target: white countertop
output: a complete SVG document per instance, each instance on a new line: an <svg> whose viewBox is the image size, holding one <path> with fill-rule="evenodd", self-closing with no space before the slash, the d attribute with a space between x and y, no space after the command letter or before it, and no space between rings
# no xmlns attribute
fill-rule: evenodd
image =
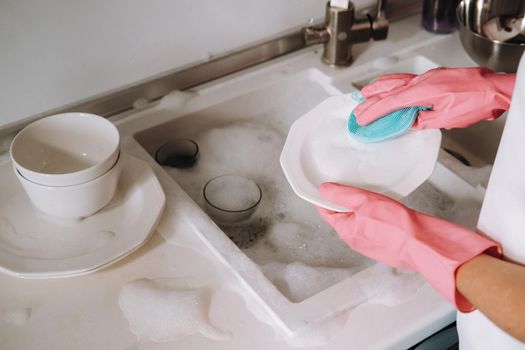
<svg viewBox="0 0 525 350"><path fill-rule="evenodd" d="M242 296L242 287L234 274L212 254L204 242L194 235L190 225L172 212L175 204L171 204L178 197L172 194L177 188L176 184L172 189L164 188L168 198L168 208L160 225L171 230L167 240L157 233L140 249L117 263L85 276L53 280L26 280L0 275L0 345L6 349L258 349L289 349L290 345L270 326L262 322L246 307L245 302L250 299ZM201 286L208 280L219 281L224 290L215 292L209 315L211 323L221 329L231 332L232 336L229 340L217 341L195 334L174 342L156 342L137 339L130 330L128 322L119 306L119 295L123 287L131 281L142 279L168 278L186 280ZM412 300L395 307L367 304L359 306L339 316L340 326L325 346L308 348L339 349L360 349L405 348L409 346L408 337L416 342L450 323L453 319L453 309L426 284ZM387 41L354 46L355 65L373 61L379 69L385 62L377 57L395 52L399 60L408 55L426 55L440 65L453 66L474 65L463 51L457 34L438 36L423 32L419 26L419 19L415 17L393 24ZM314 67L333 77L337 86L337 75L345 71L328 68L319 62L319 50L312 48L209 84L199 89L212 90L216 84L248 74L257 74L278 65L281 72L294 71ZM128 114L115 118L124 137L163 121L132 116ZM148 159L147 153L129 137L122 147L128 152L141 158ZM149 159L163 186L172 179ZM5 162L7 155L3 153L0 163ZM434 320L422 328L417 325Z"/></svg>

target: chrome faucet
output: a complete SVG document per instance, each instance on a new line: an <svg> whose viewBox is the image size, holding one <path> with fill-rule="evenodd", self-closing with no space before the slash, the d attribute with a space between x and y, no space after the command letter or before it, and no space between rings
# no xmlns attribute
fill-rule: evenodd
<svg viewBox="0 0 525 350"><path fill-rule="evenodd" d="M322 61L331 66L347 66L351 64L353 60L352 53L352 45L356 43L362 43L371 40L383 40L387 38L389 23L385 15L386 0L378 0L376 14L367 14L365 18L355 18L355 6L350 0L348 3L348 8L334 7L330 6L330 2L327 3L326 10L325 23L322 25L303 29L304 38L306 45L325 43L324 52L322 56Z"/></svg>

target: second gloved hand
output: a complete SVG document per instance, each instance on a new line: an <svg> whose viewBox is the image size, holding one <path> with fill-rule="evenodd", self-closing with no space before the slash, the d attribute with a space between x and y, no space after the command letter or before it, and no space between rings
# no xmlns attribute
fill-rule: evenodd
<svg viewBox="0 0 525 350"><path fill-rule="evenodd" d="M515 80L515 74L497 74L487 68L479 67L472 68L439 68L430 70L421 75L405 74L394 74L381 76L377 81L364 87L361 92L366 101L357 106L354 111L359 125L366 125L377 119L397 110L407 107L430 107L431 110L420 112L414 125L415 129L442 128L457 128L466 127L482 120L491 120L498 117L509 108Z"/></svg>
<svg viewBox="0 0 525 350"><path fill-rule="evenodd" d="M499 257L501 253L498 244L478 234L460 226L413 210L396 201L384 196L358 188L330 183L324 183L320 189L321 195L331 201L354 211L347 213L339 213L321 208L317 208L321 217L332 226L343 240L355 250L373 259L391 266L418 271L428 280L430 284L463 312L473 311L473 306L456 290L455 272L464 263L485 252Z"/></svg>

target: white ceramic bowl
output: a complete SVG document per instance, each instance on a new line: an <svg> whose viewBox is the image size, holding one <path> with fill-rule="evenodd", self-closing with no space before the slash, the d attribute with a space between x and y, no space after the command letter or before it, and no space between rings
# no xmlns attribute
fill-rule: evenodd
<svg viewBox="0 0 525 350"><path fill-rule="evenodd" d="M24 178L34 183L51 186L69 186L88 182L106 173L115 164L119 154L120 136L115 126L105 118L85 113L63 113L41 119L27 126L14 138L10 150L11 158L17 169Z"/></svg>
<svg viewBox="0 0 525 350"><path fill-rule="evenodd" d="M56 217L77 219L87 217L93 214L108 204L113 197L116 190L123 163L125 162L125 155L121 154L114 166L104 174L91 181L80 184L69 186L47 186L38 184L30 181L26 178L14 167L15 173L34 206L41 211L45 213Z"/></svg>

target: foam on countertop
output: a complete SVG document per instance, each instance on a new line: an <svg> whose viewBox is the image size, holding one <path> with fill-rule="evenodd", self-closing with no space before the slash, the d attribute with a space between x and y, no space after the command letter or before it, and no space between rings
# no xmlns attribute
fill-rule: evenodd
<svg viewBox="0 0 525 350"><path fill-rule="evenodd" d="M378 263L365 270L359 272L351 277L359 284L361 289L368 297L367 304L379 304L389 306L395 306L408 301L425 285L425 281L423 277L417 273L405 270L397 269Z"/></svg>
<svg viewBox="0 0 525 350"><path fill-rule="evenodd" d="M200 334L205 337L215 340L228 340L232 335L217 328L211 324L208 315L212 297L212 290L207 288L194 288L188 287L174 279L140 279L130 282L122 288L119 297L119 305L129 323L130 330L139 340L145 340L157 342L163 342L176 341L195 334Z"/></svg>

